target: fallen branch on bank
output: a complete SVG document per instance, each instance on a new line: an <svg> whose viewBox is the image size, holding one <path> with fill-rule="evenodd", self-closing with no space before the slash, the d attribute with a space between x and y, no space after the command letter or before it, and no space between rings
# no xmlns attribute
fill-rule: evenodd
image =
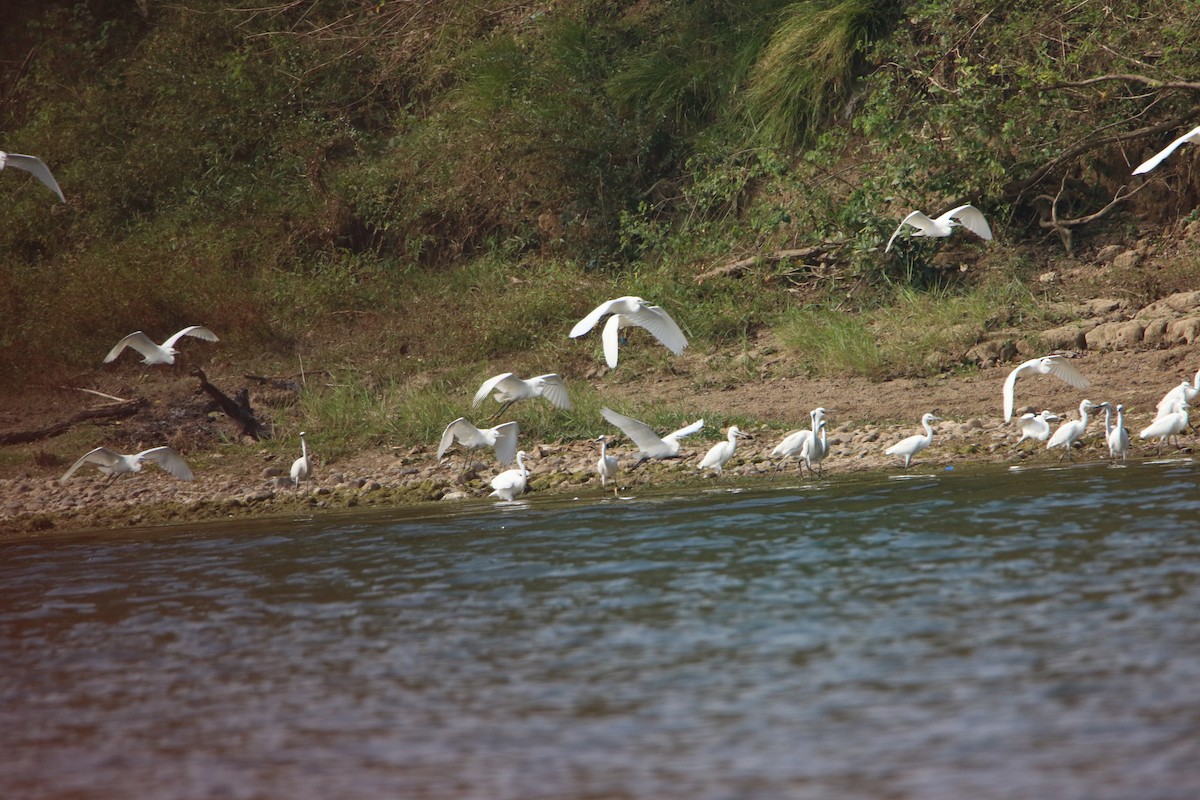
<svg viewBox="0 0 1200 800"><path fill-rule="evenodd" d="M149 403L145 398L137 398L112 405L81 411L64 420L37 429L11 432L0 434L0 445L24 444L61 435L80 423L127 418L135 414Z"/></svg>

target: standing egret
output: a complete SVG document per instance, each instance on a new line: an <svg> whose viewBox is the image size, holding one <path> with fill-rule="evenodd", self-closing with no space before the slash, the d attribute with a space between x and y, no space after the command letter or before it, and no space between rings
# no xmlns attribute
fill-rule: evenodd
<svg viewBox="0 0 1200 800"><path fill-rule="evenodd" d="M1103 402L1100 407L1105 409L1105 425L1106 439L1111 459L1125 461L1129 453L1130 443L1128 431L1124 426L1124 407L1121 403L1115 407L1116 413L1115 426L1112 420L1113 405L1109 402Z"/></svg>
<svg viewBox="0 0 1200 800"><path fill-rule="evenodd" d="M823 467L822 463L829 450L826 433L826 420L820 419L817 423L817 430L805 443L801 450L801 460L808 468L810 477L814 474L814 462L817 467L821 476L823 476Z"/></svg>
<svg viewBox="0 0 1200 800"><path fill-rule="evenodd" d="M489 429L480 429L466 419L461 417L449 423L442 435L436 457L439 461L456 439L468 451L492 446L498 462L502 464L511 463L516 453L519 433L518 423L514 421L502 424ZM464 469L467 455L464 452Z"/></svg>
<svg viewBox="0 0 1200 800"><path fill-rule="evenodd" d="M20 169L33 175L58 196L61 202L65 202L65 198L56 180L50 170L42 160L35 156L4 152L0 150L0 170L10 166Z"/></svg>
<svg viewBox="0 0 1200 800"><path fill-rule="evenodd" d="M1179 137L1146 161L1139 165L1132 174L1136 175L1149 172L1181 146L1186 143L1200 143L1200 125Z"/></svg>
<svg viewBox="0 0 1200 800"><path fill-rule="evenodd" d="M608 480L615 480L618 471L619 465L617 457L607 454L607 436L601 435L597 440L600 444L600 455L596 465L597 472L603 489L605 487ZM618 489L614 482L614 496L616 496Z"/></svg>
<svg viewBox="0 0 1200 800"><path fill-rule="evenodd" d="M475 395L473 401L473 407L478 407L491 391L495 391L493 399L502 406L490 419L498 417L514 403L520 400L542 396L559 409L570 410L572 406L563 379L557 374L548 374L537 376L527 380L520 378L509 372L497 375L485 381Z"/></svg>
<svg viewBox="0 0 1200 800"><path fill-rule="evenodd" d="M1051 355L1043 357L1031 359L1021 364L1009 373L1003 385L1003 401L1004 419L1006 423L1011 421L1014 403L1014 390L1017 379L1023 375L1050 374L1079 389L1087 388L1091 383L1061 355Z"/></svg>
<svg viewBox="0 0 1200 800"><path fill-rule="evenodd" d="M736 449L737 438L754 438L748 434L742 432L735 424L728 428L726 441L721 442L711 447L698 466L699 470L712 469L719 475L723 472L723 466L734 456Z"/></svg>
<svg viewBox="0 0 1200 800"><path fill-rule="evenodd" d="M140 472L145 461L153 461L170 474L181 480L192 480L194 476L191 470L178 452L168 446L161 446L142 451L131 455L123 455L104 447L97 447L79 458L60 479L60 483L64 483L85 463L96 464L101 472L110 476Z"/></svg>
<svg viewBox="0 0 1200 800"><path fill-rule="evenodd" d="M1099 406L1086 399L1079 404L1079 419L1062 423L1054 433L1047 444L1047 449L1052 449L1060 446L1064 447L1064 452L1059 461L1068 458L1073 462L1072 448L1076 442L1080 440L1085 433L1089 421L1087 412Z"/></svg>
<svg viewBox="0 0 1200 800"><path fill-rule="evenodd" d="M524 459L527 454L523 451L516 452L517 468L507 470L494 477L491 482L493 490L489 495L498 497L506 501L512 501L516 496L525 492L527 487L527 480L529 473L524 464Z"/></svg>
<svg viewBox="0 0 1200 800"><path fill-rule="evenodd" d="M810 429L803 429L792 432L781 441L771 452L772 457L781 456L783 460L777 465L776 470L782 469L788 458L794 456L803 459L802 452L806 442L815 435L820 421L826 412L825 408L819 407L810 411Z"/></svg>
<svg viewBox="0 0 1200 800"><path fill-rule="evenodd" d="M104 363L111 363L127 347L133 348L144 356L143 363L150 365L161 364L173 365L178 351L174 346L184 335L212 342L218 341L217 336L203 326L193 325L178 332L166 340L161 346L155 343L140 330L126 336L113 347L104 359Z"/></svg>
<svg viewBox="0 0 1200 800"><path fill-rule="evenodd" d="M1200 371L1198 371L1192 382L1182 381L1166 393L1158 403L1156 409L1156 418L1173 412L1176 401L1181 401L1189 405L1200 392Z"/></svg>
<svg viewBox="0 0 1200 800"><path fill-rule="evenodd" d="M1168 438L1174 436L1176 447L1178 447L1178 434L1188 427L1188 404L1177 400L1170 412L1157 418L1147 427L1140 432L1139 439L1159 438L1157 454L1161 455L1162 449Z"/></svg>
<svg viewBox="0 0 1200 800"><path fill-rule="evenodd" d="M912 237L949 237L955 227L963 227L986 240L991 240L993 236L989 225L981 211L972 205L966 204L949 210L935 219L931 219L921 211L913 211L902 221L890 238L885 248L885 253L891 250L894 241L906 225L916 229Z"/></svg>
<svg viewBox="0 0 1200 800"><path fill-rule="evenodd" d="M302 455L293 462L290 469L290 477L296 490L299 490L301 481L306 481L312 476L312 461L306 446L306 432L302 431L299 434L302 451Z"/></svg>
<svg viewBox="0 0 1200 800"><path fill-rule="evenodd" d="M577 338L587 333L607 314L615 315L606 324L602 337L606 362L611 369L616 367L618 358L619 330L626 327L636 326L645 328L661 343L676 355L681 354L688 344L685 336L673 319L659 306L649 304L640 297L626 296L601 303L574 326L569 333L570 338Z"/></svg>
<svg viewBox="0 0 1200 800"><path fill-rule="evenodd" d="M1058 421L1061 417L1048 410L1044 410L1037 414L1029 413L1025 414L1017 421L1022 433L1015 446L1027 439L1032 439L1043 443L1050 437L1050 423Z"/></svg>
<svg viewBox="0 0 1200 800"><path fill-rule="evenodd" d="M678 440L702 429L704 424L702 419L662 437L646 424L605 407L601 409L602 416L610 423L621 429L639 448L637 463L650 458L661 459L677 457L680 452L680 444Z"/></svg>
<svg viewBox="0 0 1200 800"><path fill-rule="evenodd" d="M920 421L926 433L912 435L884 450L886 455L896 455L904 457L904 468L908 470L913 456L931 445L934 433L931 423L935 421L939 421L942 419L931 413L925 413Z"/></svg>

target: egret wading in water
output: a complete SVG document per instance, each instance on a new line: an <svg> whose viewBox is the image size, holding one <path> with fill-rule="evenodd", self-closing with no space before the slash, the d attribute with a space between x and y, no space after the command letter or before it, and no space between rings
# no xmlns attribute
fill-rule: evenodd
<svg viewBox="0 0 1200 800"><path fill-rule="evenodd" d="M596 467L603 490L609 480L615 480L618 471L619 465L617 457L607 454L607 436L601 435L596 439L600 444L600 453L598 461L596 463ZM616 496L618 489L614 482L614 496Z"/></svg>
<svg viewBox="0 0 1200 800"><path fill-rule="evenodd" d="M569 334L570 338L577 338L587 333L606 315L613 314L601 334L606 362L609 368L615 368L618 360L619 330L634 326L645 328L661 343L676 355L681 354L688 344L683 332L666 311L659 306L650 304L640 297L627 296L604 302L591 311L572 328Z"/></svg>
<svg viewBox="0 0 1200 800"><path fill-rule="evenodd" d="M1064 453L1059 459L1060 463L1065 457L1073 461L1072 447L1084 436L1089 421L1088 412L1099 406L1086 399L1079 404L1079 419L1062 423L1050 439L1047 445L1047 449L1052 449L1060 446L1064 448Z"/></svg>
<svg viewBox="0 0 1200 800"><path fill-rule="evenodd" d="M312 462L306 446L306 432L302 431L299 434L302 452L301 456L292 463L289 474L295 489L298 491L302 481L306 481L312 476Z"/></svg>
<svg viewBox="0 0 1200 800"><path fill-rule="evenodd" d="M65 202L65 198L56 180L50 170L40 158L34 156L0 151L0 170L10 166L31 174L57 195L61 202Z"/></svg>
<svg viewBox="0 0 1200 800"><path fill-rule="evenodd" d="M524 463L526 454L523 450L516 453L517 468L507 470L494 477L490 484L493 490L489 495L498 497L505 501L512 501L516 496L525 492L527 487L527 481L529 473Z"/></svg>
<svg viewBox="0 0 1200 800"><path fill-rule="evenodd" d="M703 428L705 420L701 419L662 437L646 424L605 407L601 409L602 416L610 423L622 430L640 449L635 464L647 459L661 459L678 457L681 449L680 439L697 432Z"/></svg>
<svg viewBox="0 0 1200 800"><path fill-rule="evenodd" d="M192 325L174 334L161 345L155 343L140 330L126 336L113 347L104 359L104 363L109 363L115 360L127 346L143 354L143 363L150 365L162 364L173 365L179 352L175 347L181 338L186 336L212 342L218 341L217 336L204 326Z"/></svg>
<svg viewBox="0 0 1200 800"><path fill-rule="evenodd" d="M538 397L543 397L557 408L569 411L572 407L564 381L558 374L545 374L526 380L510 372L497 375L485 381L475 395L472 406L477 408L489 394L494 391L493 400L502 404L500 408L490 419L495 419L505 412L512 404L520 400Z"/></svg>
<svg viewBox="0 0 1200 800"><path fill-rule="evenodd" d="M1175 447L1179 447L1178 434L1185 430L1189 425L1188 404L1182 401L1177 400L1169 413L1159 417L1140 432L1139 438L1144 439L1159 438L1157 454L1161 455L1164 445L1171 436L1175 438Z"/></svg>
<svg viewBox="0 0 1200 800"><path fill-rule="evenodd" d="M786 463L787 459L796 456L799 464L803 464L805 444L816 435L820 423L827 410L821 406L810 411L810 430L800 429L789 434L771 451L771 457L780 456L781 460L775 470L782 469ZM799 466L800 470L803 475L803 466Z"/></svg>
<svg viewBox="0 0 1200 800"><path fill-rule="evenodd" d="M712 446L698 466L699 470L713 469L718 476L723 472L723 466L735 455L737 439L742 438L754 438L748 434L742 432L735 424L728 428L727 440Z"/></svg>
<svg viewBox="0 0 1200 800"><path fill-rule="evenodd" d="M1028 439L1044 442L1050 437L1050 423L1059 421L1061 417L1048 410L1044 410L1037 414L1029 413L1025 414L1017 421L1022 433L1015 446Z"/></svg>
<svg viewBox="0 0 1200 800"><path fill-rule="evenodd" d="M169 447L163 446L145 450L135 454L125 455L104 447L97 447L79 458L59 480L63 484L83 465L89 463L96 464L101 472L112 477L123 474L140 472L145 462L150 461L156 463L164 470L180 480L193 480L193 473L179 453Z"/></svg>
<svg viewBox="0 0 1200 800"><path fill-rule="evenodd" d="M890 251L896 238L907 225L913 228L912 237L949 237L955 227L963 227L988 241L993 238L990 227L982 212L972 205L967 204L951 209L933 220L920 211L913 211L901 222L890 238L885 248L885 253Z"/></svg>
<svg viewBox="0 0 1200 800"><path fill-rule="evenodd" d="M1135 168L1132 174L1136 175L1147 173L1155 168L1181 146L1186 143L1200 143L1200 127L1197 127L1180 136L1154 155Z"/></svg>
<svg viewBox="0 0 1200 800"><path fill-rule="evenodd" d="M480 429L465 418L458 418L450 423L445 429L440 440L436 457L440 461L450 446L456 441L464 448L464 471L467 467L467 457L470 450L492 447L496 458L500 464L508 464L512 462L517 451L519 428L517 421L509 422L487 429Z"/></svg>
<svg viewBox="0 0 1200 800"><path fill-rule="evenodd" d="M1075 388L1082 389L1089 387L1090 383L1082 374L1061 355L1052 355L1031 359L1021 364L1009 373L1003 385L1003 398L1004 421L1011 422L1014 404L1014 390L1017 379L1025 375L1048 374L1058 378Z"/></svg>
<svg viewBox="0 0 1200 800"><path fill-rule="evenodd" d="M925 413L920 421L926 433L912 435L884 450L886 455L895 455L903 457L905 471L909 468L912 458L918 453L931 445L934 433L931 423L942 419L931 413Z"/></svg>
<svg viewBox="0 0 1200 800"><path fill-rule="evenodd" d="M1130 447L1129 431L1124 427L1124 407L1121 403L1115 407L1116 413L1115 425L1112 419L1113 405L1109 402L1103 402L1100 407L1105 410L1105 436L1111 460L1126 461Z"/></svg>

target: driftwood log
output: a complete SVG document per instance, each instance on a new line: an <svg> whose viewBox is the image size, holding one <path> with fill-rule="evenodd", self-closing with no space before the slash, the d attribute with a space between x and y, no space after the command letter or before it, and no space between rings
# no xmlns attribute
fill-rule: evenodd
<svg viewBox="0 0 1200 800"><path fill-rule="evenodd" d="M757 266L773 265L785 260L808 261L826 261L832 258L831 251L837 249L837 245L818 245L801 248L780 250L773 253L760 254L739 259L713 268L696 276L694 280L698 284L717 277L739 277Z"/></svg>
<svg viewBox="0 0 1200 800"><path fill-rule="evenodd" d="M200 383L199 388L211 397L222 411L239 425L241 435L259 441L269 433L255 416L249 402L248 391L244 388L238 392L236 400L231 398L208 381L206 375L202 369L196 367L191 370L192 376L197 378Z"/></svg>
<svg viewBox="0 0 1200 800"><path fill-rule="evenodd" d="M0 445L22 444L37 441L59 435L84 422L119 419L132 416L149 403L145 398L137 398L112 405L81 411L66 419L41 428L24 431L16 431L0 434Z"/></svg>

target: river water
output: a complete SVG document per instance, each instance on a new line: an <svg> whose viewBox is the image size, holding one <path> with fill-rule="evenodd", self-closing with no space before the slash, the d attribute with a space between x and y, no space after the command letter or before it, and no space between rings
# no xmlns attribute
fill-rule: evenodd
<svg viewBox="0 0 1200 800"><path fill-rule="evenodd" d="M88 534L0 543L0 794L6 798L488 798L985 798L1193 800L1200 786L1200 465L1180 460L1116 467L959 471L908 478L877 476L763 489L719 483L709 492L618 499L588 496L339 517Z"/></svg>

